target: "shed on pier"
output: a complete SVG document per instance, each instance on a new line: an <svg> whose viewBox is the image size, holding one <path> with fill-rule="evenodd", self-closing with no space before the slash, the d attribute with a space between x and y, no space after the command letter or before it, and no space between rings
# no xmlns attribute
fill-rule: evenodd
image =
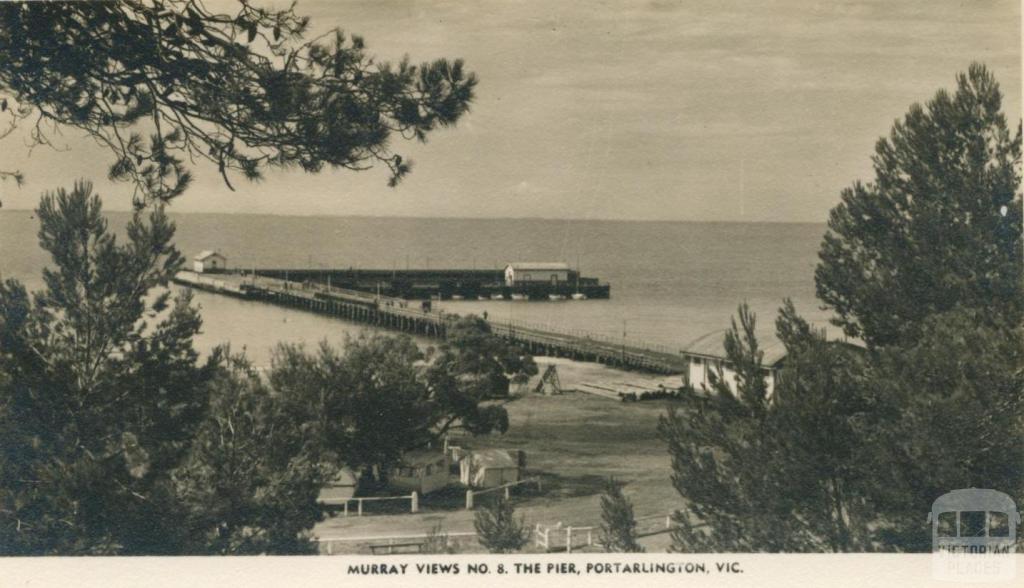
<svg viewBox="0 0 1024 588"><path fill-rule="evenodd" d="M507 265L505 269L505 281L507 287L543 283L549 283L554 285L569 282L573 273L565 262L515 262Z"/></svg>
<svg viewBox="0 0 1024 588"><path fill-rule="evenodd" d="M197 273L217 272L226 269L226 257L216 251L206 250L195 256L193 260L193 270Z"/></svg>

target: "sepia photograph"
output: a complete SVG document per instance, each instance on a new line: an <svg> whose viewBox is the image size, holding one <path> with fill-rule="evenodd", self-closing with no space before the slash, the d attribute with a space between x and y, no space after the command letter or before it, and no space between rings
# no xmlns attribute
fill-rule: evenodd
<svg viewBox="0 0 1024 588"><path fill-rule="evenodd" d="M440 585L718 585L923 585L978 582L1015 584L1024 572L1024 227L1021 184L1022 20L1020 0L555 0L85 0L0 2L0 584L23 585Z"/></svg>

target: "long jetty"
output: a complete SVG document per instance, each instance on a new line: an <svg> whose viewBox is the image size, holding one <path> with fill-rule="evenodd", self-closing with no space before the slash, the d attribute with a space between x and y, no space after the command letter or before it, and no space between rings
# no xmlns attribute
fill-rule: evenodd
<svg viewBox="0 0 1024 588"><path fill-rule="evenodd" d="M256 300L337 317L351 321L433 338L445 338L450 327L459 316L414 301L314 283L301 283L240 272L209 274L181 271L173 278L176 283L197 289L252 300ZM663 374L685 373L689 358L662 345L645 345L578 330L563 330L522 322L487 319L493 334L524 347L530 354L570 358L575 360L596 362L611 366Z"/></svg>
<svg viewBox="0 0 1024 588"><path fill-rule="evenodd" d="M579 293L590 299L606 299L610 297L610 285L600 283L598 278L581 276L578 271L568 270L561 280L523 282L512 285L508 284L503 270L471 269L390 269L282 269L255 268L241 271L261 277L279 279L313 285L330 285L337 288L359 291L408 300L498 298L508 299L515 294L534 300L548 300L549 295L568 297Z"/></svg>

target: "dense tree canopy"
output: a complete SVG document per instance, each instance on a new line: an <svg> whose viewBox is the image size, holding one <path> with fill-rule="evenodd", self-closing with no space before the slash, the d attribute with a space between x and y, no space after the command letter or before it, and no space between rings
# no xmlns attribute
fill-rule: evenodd
<svg viewBox="0 0 1024 588"><path fill-rule="evenodd" d="M867 348L827 341L786 303L775 324L788 353L768 402L755 376L760 359L749 318L742 313L725 340L729 362L739 373L735 390L716 382L711 399L693 400L686 413L672 411L660 423L672 457L674 484L688 505L675 516L674 548L689 551L923 551L930 548L931 533L921 516L938 496L959 488L992 488L1024 501L1024 339L1022 316L1024 276L1021 253L1020 130L1012 137L1001 112L998 85L984 67L976 65L959 78L956 94L941 92L924 108L915 105L875 150L876 182L847 189L832 213L815 274L819 297L838 314L837 324L867 343Z"/></svg>
<svg viewBox="0 0 1024 588"><path fill-rule="evenodd" d="M986 325L985 311L968 308L951 311L925 319L915 344L887 349L873 361L865 393L872 407L863 447L869 451L868 461L878 465L864 472L877 480L871 505L879 522L875 529L879 541L900 550L924 551L931 548L929 530L922 527L919 512L940 495L957 488L991 488L1010 494L1019 505L1024 498L1024 381L1024 327L1020 324Z"/></svg>
<svg viewBox="0 0 1024 588"><path fill-rule="evenodd" d="M172 301L167 291L150 291L163 285L182 259L170 243L175 228L158 207L147 218L138 213L127 227L127 242L121 244L108 232L99 201L88 184L80 183L72 190L45 195L38 210L41 246L50 253L56 268L44 270L45 289L30 297L19 283L9 280L0 287L0 471L0 544L4 553L176 553L183 541L169 474L187 451L207 408L207 386L217 356L201 366L191 341L201 322L187 295Z"/></svg>
<svg viewBox="0 0 1024 588"><path fill-rule="evenodd" d="M384 469L398 462L405 450L426 446L433 438L432 427L437 421L437 407L431 403L431 393L421 378L416 364L422 360L423 354L409 337L375 334L349 340L342 352L322 343L314 354L297 345L280 345L275 354L270 380L274 388L281 396L294 421L300 422L308 438L318 440L320 445L316 450L323 459L343 463L358 471L375 467Z"/></svg>
<svg viewBox="0 0 1024 588"><path fill-rule="evenodd" d="M895 122L890 137L879 140L873 157L875 180L867 184L857 183L842 192L842 203L832 210L815 277L819 298L839 315L837 322L850 336L859 337L870 345L884 345L915 337L925 317L957 307L997 308L1006 313L995 321L1020 321L1024 292L1024 267L1022 263L1020 175L1021 137L1019 124L1013 133L1000 109L1002 98L996 79L984 66L975 64L957 78L956 92L939 91L926 106L913 105L902 121Z"/></svg>
<svg viewBox="0 0 1024 588"><path fill-rule="evenodd" d="M687 397L681 411L671 407L659 423L659 433L667 443L672 462L672 483L688 505L674 515L673 545L676 550L705 552L726 551L776 551L793 550L789 505L777 501L780 479L772 457L780 456L778 439L770 434L769 407L755 332L756 318L745 306L740 306L740 324L734 321L728 335L727 360L741 376L737 377L735 390L722 377L713 377L709 396Z"/></svg>
<svg viewBox="0 0 1024 588"><path fill-rule="evenodd" d="M68 126L84 130L114 155L109 177L134 182L136 204L157 200L167 201L183 192L192 178L183 161L203 158L215 164L230 187L232 173L256 180L265 168L296 166L314 172L326 166L359 170L380 162L390 168L392 185L410 170L410 162L389 149L392 135L423 140L432 129L453 124L467 111L477 79L459 61L440 60L416 66L405 60L395 66L378 62L366 53L363 39L336 31L308 41L309 19L288 10L265 9L243 0L231 14L210 10L201 0L127 0L120 2L38 2L0 3L0 109L14 123L29 122L33 141L46 145L55 126Z"/></svg>
<svg viewBox="0 0 1024 588"><path fill-rule="evenodd" d="M304 417L287 409L287 399L271 390L242 357L229 355L210 384L210 410L197 432L185 461L173 473L174 489L180 504L187 542L180 553L213 554L288 554L315 553L315 544L309 540L309 530L323 515L317 500L322 485L336 469L330 461L321 461L319 453L311 450L317 441Z"/></svg>
<svg viewBox="0 0 1024 588"><path fill-rule="evenodd" d="M183 260L171 243L175 228L162 209L192 181L185 161L206 160L216 166L228 187L236 175L255 181L270 167L365 169L379 163L390 169L392 186L410 169L410 162L390 150L394 137L424 141L432 130L454 124L468 109L477 79L458 61L388 65L367 55L362 39L336 31L308 40L309 20L289 9L264 9L242 0L229 15L209 9L201 0L126 0L122 2L0 2L0 117L6 117L0 137L24 137L45 146L62 126L81 130L114 155L108 177L132 183L137 211L121 243L111 234L88 182L44 197L39 208L41 246L51 254L55 268L44 270L45 289L31 296L14 280L0 286L0 554L54 554L303 553L312 548L304 534L321 515L315 499L321 484L341 463L385 464L455 425L481 432L508 426L502 410L472 401L461 388L436 386L423 373L420 351L408 340L369 338L350 348L344 357L324 349L318 358L285 348L268 383L238 358L216 349L203 363L191 344L202 323L187 294L173 299L165 286ZM24 179L18 170L1 169L0 181Z"/></svg>
<svg viewBox="0 0 1024 588"><path fill-rule="evenodd" d="M513 345L506 344L486 330L486 323L472 316L457 321L446 344L427 355L408 336L364 335L348 341L342 353L324 343L312 354L299 345L279 345L269 380L296 422L302 422L309 438L323 440L315 451L323 460L343 463L358 470L385 470L399 462L404 452L438 443L451 429L461 429L476 435L508 430L508 412L493 398L507 396L509 376L537 373L532 358Z"/></svg>
<svg viewBox="0 0 1024 588"><path fill-rule="evenodd" d="M881 453L867 447L870 413L865 390L865 365L862 350L830 341L798 316L791 302L787 301L776 320L776 333L787 349L787 358L769 399L763 393L764 377L757 352L753 315L741 307L739 324L734 323L729 335L728 362L751 376L737 379L735 390L720 378L716 380L709 398L692 398L683 411L671 411L660 422L660 432L668 443L673 469L672 482L688 504L674 516L678 527L673 532L673 548L680 551L799 552L824 552L869 551L887 547L870 532L869 523L877 523L878 514L870 493L882 485L874 471L888 466Z"/></svg>

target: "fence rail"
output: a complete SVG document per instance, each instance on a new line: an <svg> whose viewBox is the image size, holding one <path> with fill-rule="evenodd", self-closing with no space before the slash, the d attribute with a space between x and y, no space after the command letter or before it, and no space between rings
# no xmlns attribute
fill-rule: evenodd
<svg viewBox="0 0 1024 588"><path fill-rule="evenodd" d="M595 546L595 538L599 539L600 527L595 525L585 526L563 526L562 521L554 525L544 525L537 523L534 527L534 544L546 551L565 550L568 554L577 549ZM666 532L672 529L672 514L662 515L658 514L635 518L637 525L637 536L643 537Z"/></svg>
<svg viewBox="0 0 1024 588"><path fill-rule="evenodd" d="M538 492L542 492L542 480L538 477L533 477L482 490L478 490L468 489L466 493L466 510L472 510L474 506L475 497L497 491L504 490L504 496L506 500L511 498L510 489L520 485L531 484L535 484Z"/></svg>
<svg viewBox="0 0 1024 588"><path fill-rule="evenodd" d="M410 495L371 497L356 497L320 500L319 503L330 506L342 506L344 516L349 516L349 504L353 502L357 502L357 516L363 516L363 503L377 501L406 500L410 500L410 513L416 513L419 509L419 496L417 492L413 491Z"/></svg>
<svg viewBox="0 0 1024 588"><path fill-rule="evenodd" d="M600 527L596 525L565 526L560 522L554 525L534 524L532 530L534 545L548 552L563 550L568 553L581 549L593 547L600 543ZM336 536L318 537L313 540L323 546L328 555L333 555L337 543L343 544L350 543L367 544L373 552L395 553L399 549L420 545L431 537L431 532L410 534L379 535L369 536ZM638 536L645 537L670 531L673 527L672 514L656 514L636 518ZM474 538L479 535L473 531L441 532L447 539Z"/></svg>
<svg viewBox="0 0 1024 588"><path fill-rule="evenodd" d="M387 553L394 553L394 549L423 543L432 536L428 532L418 534L409 534L368 536L318 537L313 540L319 544L324 545L328 555L334 555L334 543L365 543L372 547L385 548L392 547ZM468 532L446 532L442 534L449 539L463 537L477 537L477 532L470 531Z"/></svg>

